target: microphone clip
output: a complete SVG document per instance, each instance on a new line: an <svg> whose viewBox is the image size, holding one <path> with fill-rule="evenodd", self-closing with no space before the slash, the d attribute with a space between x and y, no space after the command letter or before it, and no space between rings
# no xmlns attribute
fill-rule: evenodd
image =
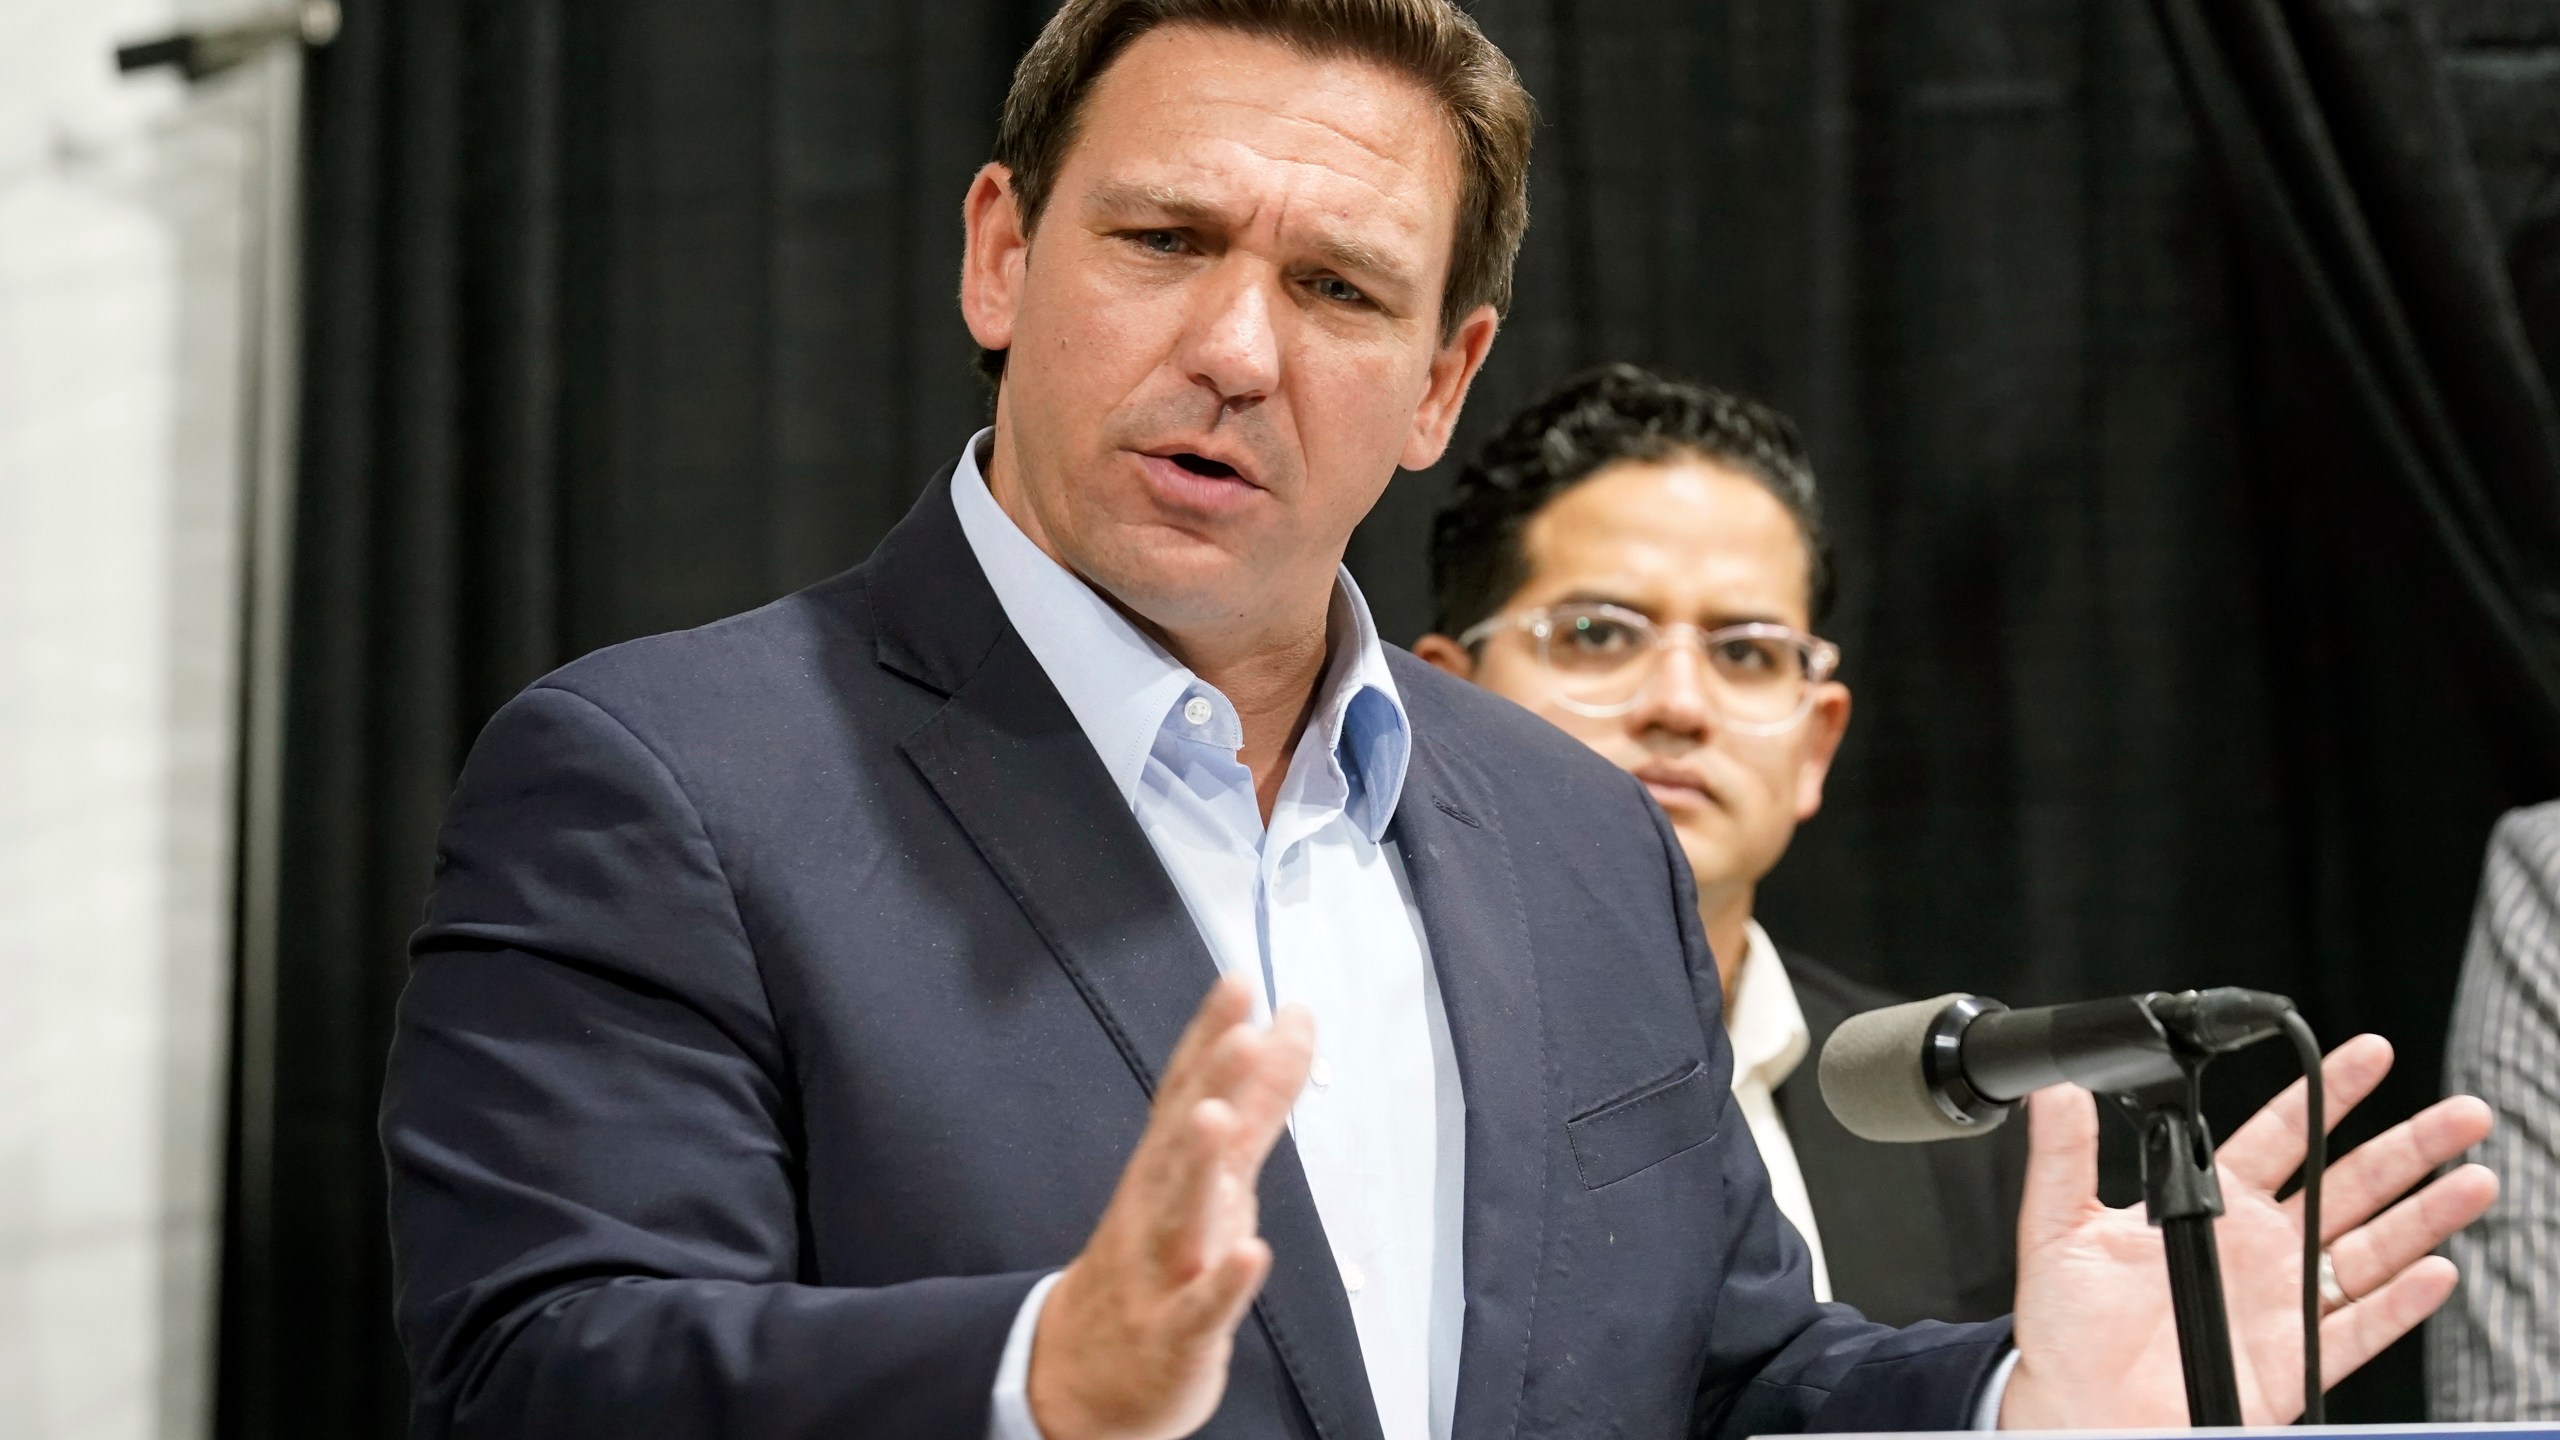
<svg viewBox="0 0 2560 1440"><path fill-rule="evenodd" d="M2202 1111L2202 1075L2210 1060L2280 1033L2293 1004L2284 997L2231 986L2209 990L2144 994L2136 1002L2159 1029L2176 1073L2110 1095L2139 1129L2146 1217L2162 1231L2192 1424L2207 1426L2240 1424L2241 1412L2214 1227L2226 1208L2214 1160L2215 1142Z"/></svg>

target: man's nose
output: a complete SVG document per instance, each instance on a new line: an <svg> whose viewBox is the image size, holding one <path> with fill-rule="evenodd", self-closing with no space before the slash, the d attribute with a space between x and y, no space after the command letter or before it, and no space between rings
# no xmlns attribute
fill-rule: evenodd
<svg viewBox="0 0 2560 1440"><path fill-rule="evenodd" d="M1677 735L1702 740L1713 727L1716 712L1707 688L1706 663L1697 644L1682 632L1663 635L1659 649L1649 659L1651 670L1631 718L1642 731Z"/></svg>
<svg viewBox="0 0 2560 1440"><path fill-rule="evenodd" d="M1213 268L1204 279L1180 359L1194 380L1215 392L1223 404L1230 407L1264 397L1277 386L1280 348L1271 286L1277 281L1257 262L1237 256Z"/></svg>

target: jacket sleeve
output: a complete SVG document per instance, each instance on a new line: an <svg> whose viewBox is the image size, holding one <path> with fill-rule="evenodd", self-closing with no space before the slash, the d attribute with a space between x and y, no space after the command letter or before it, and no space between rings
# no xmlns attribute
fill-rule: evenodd
<svg viewBox="0 0 2560 1440"><path fill-rule="evenodd" d="M870 1289L817 1286L802 1237L795 1095L787 1056L716 843L670 769L622 723L581 695L543 685L505 706L477 743L440 836L433 890L398 1014L382 1109L400 1329L416 1391L413 1433L422 1437L639 1435L983 1437L1006 1333L1038 1273L928 1279Z"/></svg>
<svg viewBox="0 0 2560 1440"><path fill-rule="evenodd" d="M2502 1191L2491 1212L2446 1240L2442 1252L2457 1264L2461 1279L2450 1301L2427 1323L2427 1360L2432 1418L2441 1423L2547 1421L2560 1414L2560 1309L2552 1301L2560 1276L2560 1100L2560 804L2549 804L2505 815L2493 833L2454 1005L2445 1067L2445 1094L2475 1094L2491 1105L2498 1125L2470 1157L2497 1172Z"/></svg>
<svg viewBox="0 0 2560 1440"><path fill-rule="evenodd" d="M1730 1440L1779 1433L1967 1429L1973 1426L1975 1403L2009 1347L2010 1321L1956 1326L1932 1321L1899 1330L1869 1322L1847 1306L1814 1301L1808 1251L1777 1209L1758 1152L1728 1090L1713 1144L1721 1149L1726 1229L1720 1238L1723 1282L1709 1331L1693 1424L1696 1434ZM1701 921L1690 871L1666 818L1647 799L1672 877L1673 903L1692 983L1718 1075L1730 1076L1731 1058L1723 1036L1722 985Z"/></svg>

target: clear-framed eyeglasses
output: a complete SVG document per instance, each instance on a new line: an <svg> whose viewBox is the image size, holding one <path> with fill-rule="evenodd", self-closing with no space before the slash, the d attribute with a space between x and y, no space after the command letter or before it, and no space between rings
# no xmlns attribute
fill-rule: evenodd
<svg viewBox="0 0 2560 1440"><path fill-rule="evenodd" d="M1818 686L1835 674L1841 657L1837 645L1788 626L1756 622L1706 629L1685 623L1659 624L1639 612L1604 603L1577 603L1496 615L1457 638L1469 650L1509 630L1525 633L1540 664L1558 681L1557 702L1570 711L1595 718L1625 716L1643 703L1659 680L1666 643L1693 643L1702 654L1700 680L1719 718L1735 729L1756 734L1782 734L1810 713Z"/></svg>

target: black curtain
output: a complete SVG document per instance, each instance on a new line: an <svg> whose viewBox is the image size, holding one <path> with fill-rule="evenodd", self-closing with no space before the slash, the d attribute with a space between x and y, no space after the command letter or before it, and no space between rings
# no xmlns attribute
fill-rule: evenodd
<svg viewBox="0 0 2560 1440"><path fill-rule="evenodd" d="M2535 5L2083 0L1480 0L1476 13L1520 65L1545 114L1518 305L1470 407L1461 445L1572 367L1626 357L1768 396L1806 423L1833 515L1847 584L1835 618L1859 708L1829 803L1772 882L1763 914L1791 942L1908 991L1967 987L2026 1001L2211 980L2301 995L2325 1035L2382 1028L2402 1045L2389 1111L2429 1094L2482 840L2498 809L2560 793L2560 524L2549 374L2560 340L2560 114L2534 79L2560 60L2560 20ZM597 645L746 608L858 560L985 413L953 302L960 196L1045 0L462 0L432 7L369 0L312 69L304 406L273 1046L237 1057L235 1144L223 1288L221 1426L227 1436L398 1435L404 1426L372 1116L392 1004L443 798L481 719L543 670ZM1429 614L1420 544L1450 467L1397 481L1351 554L1390 637L1411 638ZM2416 1418L2415 1360L2392 1356L2337 1402L2340 1418ZM2282 1070L2239 1066L2226 1110L2255 1102Z"/></svg>

